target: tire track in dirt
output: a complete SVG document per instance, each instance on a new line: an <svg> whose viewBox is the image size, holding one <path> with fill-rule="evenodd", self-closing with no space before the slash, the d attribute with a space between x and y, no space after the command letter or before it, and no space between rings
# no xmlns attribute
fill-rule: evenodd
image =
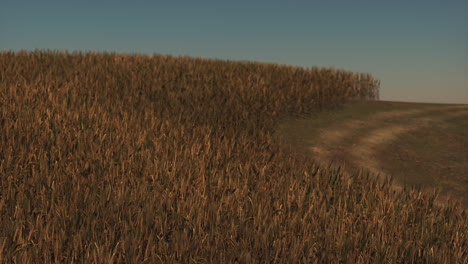
<svg viewBox="0 0 468 264"><path fill-rule="evenodd" d="M399 125L394 125L387 127L380 128L373 131L368 135L364 137L358 142L355 144L358 146L355 151L349 153L354 157L354 160L360 160L359 165L364 165L370 161L374 161L372 158L373 154L375 154L376 150L389 142L394 140L403 134L429 126L431 121L441 121L452 118L462 116L468 116L468 110L445 114L437 118L432 118L420 119L416 120L411 126ZM375 166L376 169L380 166ZM369 167L367 164L365 167ZM371 168L374 166L370 166Z"/></svg>
<svg viewBox="0 0 468 264"><path fill-rule="evenodd" d="M384 123L394 123L396 118L412 118L412 119L426 115L439 110L446 110L444 111L466 109L466 106L438 106L434 107L428 107L423 109L403 110L394 110L386 112L380 112L372 115L368 118L364 120L362 119L355 119L326 128L320 132L318 143L308 148L314 153L317 154L320 159L324 158L324 161L329 161L331 158L330 150L337 149L346 150L347 147L343 146L345 142L349 142L357 136L362 138L362 135L357 135L356 130L357 131L363 128L368 129L379 129L383 127L388 130L389 126Z"/></svg>
<svg viewBox="0 0 468 264"><path fill-rule="evenodd" d="M348 168L363 168L383 178L388 176L381 168L381 161L376 158L378 152L383 150L386 145L395 140L403 134L430 126L431 122L437 122L460 116L468 116L468 106L444 106L428 107L423 109L407 110L402 111L398 110L377 113L364 120L360 119L354 119L334 126L328 127L319 134L318 144L309 147L309 149L320 162L330 163L336 160L336 153L341 153L345 160L338 160L345 163L345 172L352 173ZM400 190L403 188L401 184L395 182L393 190ZM439 196L438 203L441 204L448 198ZM362 134L357 134L357 132L364 129L366 133ZM405 119L407 122L398 122L394 120Z"/></svg>

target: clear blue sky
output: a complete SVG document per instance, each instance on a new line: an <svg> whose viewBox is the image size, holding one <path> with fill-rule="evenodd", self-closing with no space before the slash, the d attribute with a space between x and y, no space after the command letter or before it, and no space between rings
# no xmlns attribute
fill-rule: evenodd
<svg viewBox="0 0 468 264"><path fill-rule="evenodd" d="M0 50L40 49L63 50L90 50L134 53L184 55L234 60L249 60L287 64L306 67L319 66L332 67L359 72L368 72L381 80L381 100L427 102L468 103L468 0L409 0L363 1L359 0L327 1L259 1L202 1L107 1L42 1L0 0Z"/></svg>

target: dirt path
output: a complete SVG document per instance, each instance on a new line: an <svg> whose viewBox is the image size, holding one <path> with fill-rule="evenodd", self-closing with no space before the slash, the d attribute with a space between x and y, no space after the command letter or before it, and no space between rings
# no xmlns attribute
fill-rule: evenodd
<svg viewBox="0 0 468 264"><path fill-rule="evenodd" d="M418 185L425 189L437 187L443 189L438 202L445 203L448 197L459 199L466 208L468 208L468 139L468 105L442 105L400 104L396 103L385 107L374 102L374 107L368 104L366 112L363 105L352 105L342 110L305 119L287 120L281 124L278 131L280 136L288 143L307 150L315 157L317 161L326 164L333 162L343 166L348 173L363 168L382 177L393 176L395 180L395 189L401 189L403 185ZM431 168L432 164L439 164L452 169L451 178L447 178L439 168ZM416 140L409 140L409 133L416 133ZM417 145L416 141L426 138L426 144ZM437 149L428 148L433 143L438 146ZM440 138L447 141L440 147ZM433 152L422 162L427 152ZM453 154L450 159L446 153ZM449 127L456 124L456 129Z"/></svg>

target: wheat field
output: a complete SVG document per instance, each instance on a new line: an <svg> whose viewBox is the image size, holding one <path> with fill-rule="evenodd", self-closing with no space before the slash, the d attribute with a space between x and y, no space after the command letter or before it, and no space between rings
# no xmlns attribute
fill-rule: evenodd
<svg viewBox="0 0 468 264"><path fill-rule="evenodd" d="M457 204L440 207L433 204L437 193L424 193L414 189L406 189L401 192L392 191L390 179L382 182L365 170L346 178L339 167L318 166L312 157L294 152L273 135L276 124L285 116L300 115L335 107L354 99L377 100L380 81L370 75L329 68L305 68L255 62L240 62L173 56L85 52L36 51L0 51L0 263L465 263L468 259L468 221L466 213Z"/></svg>

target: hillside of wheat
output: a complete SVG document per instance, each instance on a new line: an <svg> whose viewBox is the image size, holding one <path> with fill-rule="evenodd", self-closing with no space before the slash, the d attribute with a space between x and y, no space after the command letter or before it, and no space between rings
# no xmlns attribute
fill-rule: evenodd
<svg viewBox="0 0 468 264"><path fill-rule="evenodd" d="M274 128L282 118L338 107L349 100L378 100L379 81L370 75L329 68L302 68L283 65L155 55L38 51L0 52L0 263L401 263L464 263L468 257L468 221L466 213L455 206L435 206L434 201L437 194L410 189L394 192L391 181L380 182L375 175L362 171L346 177L339 168L317 164L312 157L293 152L274 135Z"/></svg>

